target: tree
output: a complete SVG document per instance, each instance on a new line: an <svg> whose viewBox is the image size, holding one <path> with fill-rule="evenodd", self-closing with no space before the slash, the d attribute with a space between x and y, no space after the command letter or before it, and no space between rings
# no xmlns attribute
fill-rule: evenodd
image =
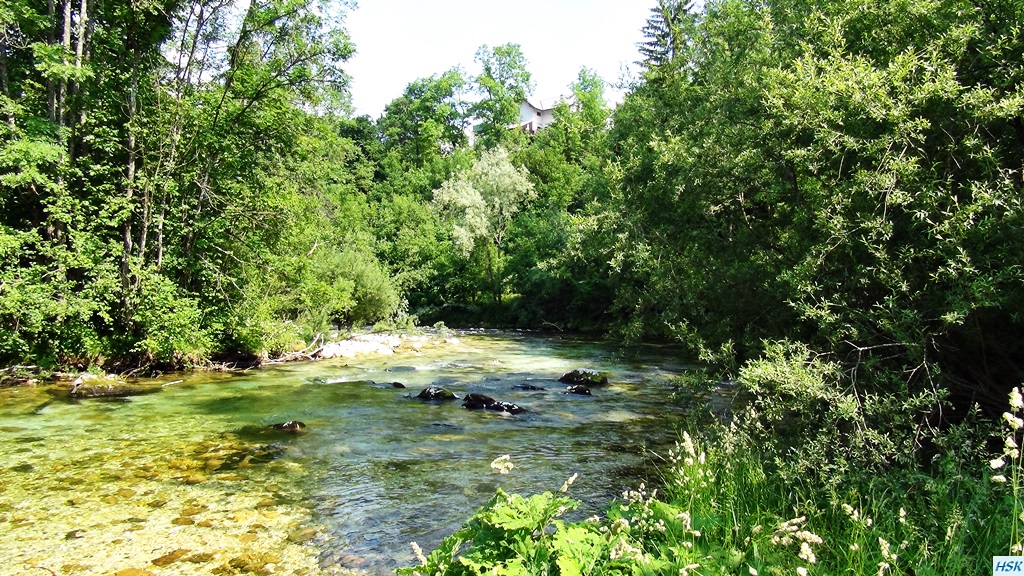
<svg viewBox="0 0 1024 576"><path fill-rule="evenodd" d="M637 44L643 59L640 63L648 70L654 70L674 63L682 56L687 43L688 30L686 26L691 20L696 0L657 0L656 6L651 9L651 14L642 30L645 40Z"/></svg>
<svg viewBox="0 0 1024 576"><path fill-rule="evenodd" d="M390 149L400 149L404 158L414 166L420 166L441 155L449 153L466 144L466 105L462 99L466 86L466 81L459 69L452 69L439 76L416 80L408 85L402 96L392 101L386 108L378 123L381 135L386 147Z"/></svg>
<svg viewBox="0 0 1024 576"><path fill-rule="evenodd" d="M478 50L475 60L482 68L481 73L476 76L477 92L482 98L470 107L471 114L481 121L479 128L479 142L485 148L496 147L509 140L509 128L517 125L519 109L522 102L532 93L531 74L526 68L527 62L518 44L509 43L490 49L486 44Z"/></svg>
<svg viewBox="0 0 1024 576"><path fill-rule="evenodd" d="M502 252L511 221L525 202L533 198L535 194L527 172L523 167L513 165L506 150L499 148L483 152L479 160L467 171L461 172L434 191L434 205L452 221L452 237L463 256L468 257L477 249L486 253L487 267L486 272L493 302L500 306L504 289Z"/></svg>

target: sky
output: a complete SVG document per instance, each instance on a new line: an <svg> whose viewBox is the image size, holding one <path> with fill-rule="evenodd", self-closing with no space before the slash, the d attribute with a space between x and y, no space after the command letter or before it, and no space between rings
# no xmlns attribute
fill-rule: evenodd
<svg viewBox="0 0 1024 576"><path fill-rule="evenodd" d="M480 71L473 58L481 45L496 46L511 42L521 45L535 86L531 101L550 100L569 93L569 84L575 80L581 67L592 68L609 84L619 81L624 67L633 67L639 56L636 46L655 0L359 0L358 7L346 16L345 26L357 48L357 54L347 62L346 68L351 77L352 100L357 114L378 118L387 104L401 95L408 83L460 66L468 76ZM615 93L610 87L606 95L614 102Z"/></svg>

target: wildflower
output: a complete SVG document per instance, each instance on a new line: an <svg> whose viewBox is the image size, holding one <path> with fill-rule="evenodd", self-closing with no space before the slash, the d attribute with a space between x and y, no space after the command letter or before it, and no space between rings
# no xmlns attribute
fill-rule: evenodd
<svg viewBox="0 0 1024 576"><path fill-rule="evenodd" d="M851 519L851 520L855 521L859 520L859 510L855 509L850 505L846 503L842 503L842 507L844 511Z"/></svg>
<svg viewBox="0 0 1024 576"><path fill-rule="evenodd" d="M625 530L629 530L629 521L624 518L619 518L612 524L611 529L612 533L616 534Z"/></svg>
<svg viewBox="0 0 1024 576"><path fill-rule="evenodd" d="M758 571L753 567L748 565L748 573L752 576L758 576Z"/></svg>
<svg viewBox="0 0 1024 576"><path fill-rule="evenodd" d="M700 568L699 564L693 563L695 564L690 564L684 567L679 569L679 576L688 576L691 571L696 570Z"/></svg>
<svg viewBox="0 0 1024 576"><path fill-rule="evenodd" d="M1021 394L1020 389L1016 387L1011 390L1009 397L1010 399L1010 405L1015 411L1024 408L1024 398Z"/></svg>
<svg viewBox="0 0 1024 576"><path fill-rule="evenodd" d="M599 524L601 521L600 517L596 515L593 515L584 521L588 523Z"/></svg>
<svg viewBox="0 0 1024 576"><path fill-rule="evenodd" d="M792 535L799 541L811 544L822 544L823 540L815 534L805 530L803 531L798 531Z"/></svg>
<svg viewBox="0 0 1024 576"><path fill-rule="evenodd" d="M1004 412L1003 418L1007 423L1011 429L1016 430L1020 429L1024 424L1024 420L1008 412Z"/></svg>
<svg viewBox="0 0 1024 576"><path fill-rule="evenodd" d="M1006 464L1002 457L990 460L989 464L992 469L1000 469Z"/></svg>
<svg viewBox="0 0 1024 576"><path fill-rule="evenodd" d="M807 569L801 566L802 567L797 567L796 571L798 575L799 576L808 576L808 572Z"/></svg>
<svg viewBox="0 0 1024 576"><path fill-rule="evenodd" d="M857 551L860 549L859 544L855 543L851 544L850 543L849 549L852 551Z"/></svg>
<svg viewBox="0 0 1024 576"><path fill-rule="evenodd" d="M507 474L514 468L514 464L511 461L510 455L506 454L497 458L491 462L490 467L494 470L501 474Z"/></svg>
<svg viewBox="0 0 1024 576"><path fill-rule="evenodd" d="M888 572L891 566L887 563L881 561L879 564L878 576L885 576Z"/></svg>
<svg viewBox="0 0 1024 576"><path fill-rule="evenodd" d="M428 562L427 559L424 555L422 550L419 545L415 541L410 543L414 553L421 565L426 566Z"/></svg>
<svg viewBox="0 0 1024 576"><path fill-rule="evenodd" d="M906 524L906 511L902 506L899 511L899 522L902 524Z"/></svg>
<svg viewBox="0 0 1024 576"><path fill-rule="evenodd" d="M802 542L798 556L802 559L806 561L811 564L816 564L816 557L812 550L810 546L807 542Z"/></svg>
<svg viewBox="0 0 1024 576"><path fill-rule="evenodd" d="M887 561L895 563L897 559L897 555L891 551L891 545L883 538L879 536L878 540L882 557Z"/></svg>
<svg viewBox="0 0 1024 576"><path fill-rule="evenodd" d="M567 492L568 489L578 477L578 473L574 473L565 481L560 489L560 492Z"/></svg>
<svg viewBox="0 0 1024 576"><path fill-rule="evenodd" d="M996 475L991 478L991 481L995 483L1006 483L1007 481L1006 477L1002 475Z"/></svg>

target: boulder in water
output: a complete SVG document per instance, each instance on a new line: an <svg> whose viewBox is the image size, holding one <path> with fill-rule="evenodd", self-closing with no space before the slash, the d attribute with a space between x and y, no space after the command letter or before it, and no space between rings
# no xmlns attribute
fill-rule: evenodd
<svg viewBox="0 0 1024 576"><path fill-rule="evenodd" d="M527 384L518 384L512 387L519 390L532 391L541 391L545 390L545 388L538 386Z"/></svg>
<svg viewBox="0 0 1024 576"><path fill-rule="evenodd" d="M129 386L121 379L113 375L99 376L87 373L80 376L73 381L70 391L70 396L75 399L92 398L123 398L156 392L159 389L146 389Z"/></svg>
<svg viewBox="0 0 1024 576"><path fill-rule="evenodd" d="M416 397L417 399L431 401L444 401L457 400L459 397L447 389L436 386L431 386L421 391Z"/></svg>
<svg viewBox="0 0 1024 576"><path fill-rule="evenodd" d="M592 395L591 391L589 387L583 384L573 384L566 387L565 393L569 394L584 395Z"/></svg>
<svg viewBox="0 0 1024 576"><path fill-rule="evenodd" d="M603 385L609 384L608 372L600 372L595 370L584 368L578 368L564 374L558 381L567 384L583 384L588 386Z"/></svg>
<svg viewBox="0 0 1024 576"><path fill-rule="evenodd" d="M298 434L306 430L306 426L303 422L290 420L282 423L276 423L269 426L271 428L278 431L295 434Z"/></svg>
<svg viewBox="0 0 1024 576"><path fill-rule="evenodd" d="M486 395L473 393L465 395L463 406L468 409L473 410L483 409L512 414L520 414L526 410L511 402L499 401Z"/></svg>
<svg viewBox="0 0 1024 576"><path fill-rule="evenodd" d="M517 414L525 412L526 410L511 402L505 401L496 401L486 407L488 410L512 414Z"/></svg>
<svg viewBox="0 0 1024 576"><path fill-rule="evenodd" d="M472 410L476 410L488 408L488 407L496 402L494 398L481 394L472 393L465 395L463 403L463 407Z"/></svg>

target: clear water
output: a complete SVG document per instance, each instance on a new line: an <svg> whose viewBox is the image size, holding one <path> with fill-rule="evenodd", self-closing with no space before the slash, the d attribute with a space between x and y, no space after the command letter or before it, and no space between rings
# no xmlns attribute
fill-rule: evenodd
<svg viewBox="0 0 1024 576"><path fill-rule="evenodd" d="M130 567L153 569L149 562L179 548L200 556L166 565L159 573L208 573L250 551L273 551L270 571L310 575L344 566L383 573L412 561L410 541L429 549L457 527L494 493L495 487L527 493L558 488L572 473L580 474L570 493L588 504L576 513L589 516L649 473L643 462L673 439L682 414L672 403L670 376L685 368L673 348L646 347L623 350L600 342L520 333L459 333L459 343L401 347L395 355L288 364L240 373L194 373L141 383L159 392L115 402L88 400L74 403L66 398L66 387L0 390L0 556L16 559L0 567L15 575L37 566L59 573L106 574ZM434 383L460 394L474 392L513 402L528 410L517 416L462 409L460 402L426 403L410 397ZM612 384L594 389L591 397L566 394L557 377L578 366L610 371ZM301 435L273 433L268 424L300 419L308 429ZM491 460L509 453L516 468L502 476L489 469ZM545 388L528 391L514 387L524 384Z"/></svg>

